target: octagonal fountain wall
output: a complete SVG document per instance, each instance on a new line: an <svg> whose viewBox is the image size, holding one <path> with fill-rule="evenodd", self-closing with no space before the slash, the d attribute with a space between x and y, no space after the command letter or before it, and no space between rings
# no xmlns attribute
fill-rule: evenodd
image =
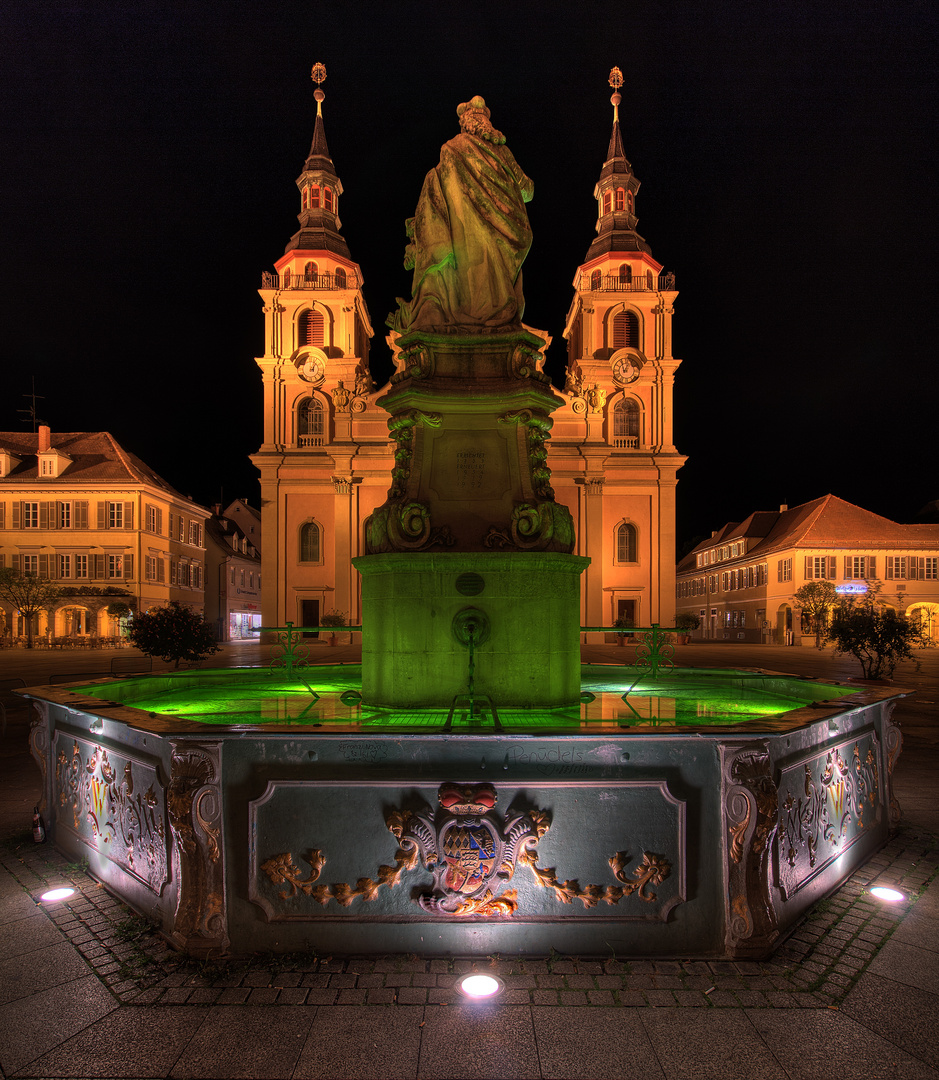
<svg viewBox="0 0 939 1080"><path fill-rule="evenodd" d="M441 714L398 714L376 719L347 693L352 672L312 668L306 678L322 690L315 702L306 690L272 693L257 722L209 723L153 708L154 697L269 675L245 672L201 672L24 691L38 709L30 744L44 775L44 811L53 841L132 907L154 920L169 940L192 954L296 950L439 955L560 952L625 956L757 957L770 953L805 910L857 868L883 843L898 812L891 795L891 772L902 741L889 715L903 691L847 687L751 672L676 671L620 699L622 673L585 668L585 685L607 685L590 704L544 716L503 714L501 732L485 725L444 732ZM672 703L683 684L742 698L754 692L792 706L769 717L680 719Z"/></svg>

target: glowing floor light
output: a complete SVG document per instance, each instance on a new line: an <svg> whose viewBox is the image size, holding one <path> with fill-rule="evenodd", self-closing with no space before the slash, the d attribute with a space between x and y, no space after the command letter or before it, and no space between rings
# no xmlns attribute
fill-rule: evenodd
<svg viewBox="0 0 939 1080"><path fill-rule="evenodd" d="M474 974L465 976L457 982L458 989L465 995L473 1000L483 1000L490 999L496 996L502 991L503 987L501 980L489 975Z"/></svg>
<svg viewBox="0 0 939 1080"><path fill-rule="evenodd" d="M64 900L74 895L76 891L74 888L64 887L53 889L41 894L40 898L41 902L52 903Z"/></svg>
<svg viewBox="0 0 939 1080"><path fill-rule="evenodd" d="M889 902L898 902L906 899L905 894L893 888L884 886L874 886L869 889L870 894L882 900Z"/></svg>

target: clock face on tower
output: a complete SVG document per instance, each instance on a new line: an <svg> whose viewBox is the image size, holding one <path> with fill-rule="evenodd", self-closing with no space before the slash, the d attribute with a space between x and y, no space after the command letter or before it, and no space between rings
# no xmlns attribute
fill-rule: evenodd
<svg viewBox="0 0 939 1080"><path fill-rule="evenodd" d="M321 360L312 356L307 356L302 358L298 365L298 375L307 382L316 383L323 381L325 374L325 367Z"/></svg>
<svg viewBox="0 0 939 1080"><path fill-rule="evenodd" d="M612 368L613 379L617 384L622 385L628 384L633 382L639 377L640 369L629 356L620 358L613 363Z"/></svg>

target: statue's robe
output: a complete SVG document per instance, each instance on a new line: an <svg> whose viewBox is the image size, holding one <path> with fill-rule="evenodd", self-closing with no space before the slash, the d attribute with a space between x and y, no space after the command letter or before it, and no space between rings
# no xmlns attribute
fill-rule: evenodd
<svg viewBox="0 0 939 1080"><path fill-rule="evenodd" d="M532 199L533 182L522 172L508 148L462 132L442 147L440 161L426 176L413 222L413 241L409 250L414 266L411 304L402 304L397 321L397 329L448 332L519 326L524 310L521 268L531 245L532 236L525 204Z"/></svg>

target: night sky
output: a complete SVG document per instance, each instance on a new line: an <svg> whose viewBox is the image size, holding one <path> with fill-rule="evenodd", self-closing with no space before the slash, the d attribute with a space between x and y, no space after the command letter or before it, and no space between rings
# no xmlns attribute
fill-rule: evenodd
<svg viewBox="0 0 939 1080"><path fill-rule="evenodd" d="M605 156L612 117L607 78L614 63L625 72L621 117L625 150L640 181L638 229L679 288L674 320L676 444L690 458L678 477L679 542L684 543L753 511L802 502L830 492L899 521L913 521L936 489L937 239L936 217L937 7L933 0L829 3L613 2L468 4L448 11L441 3L354 3L53 2L6 5L0 19L3 41L2 282L0 430L21 430L34 376L40 417L55 430L108 430L180 490L204 504L243 496L258 504L257 476L247 457L261 442L262 310L257 288L297 226L299 174L314 131L312 63L326 63L325 133L343 186L341 229L362 272L374 329L371 369L381 384L391 371L383 321L411 284L402 264L405 218L413 213L424 175L457 128L455 105L481 93L536 191L529 210L535 240L525 268L526 322L555 336L548 364L559 385L566 353L561 335L576 273L595 232L593 189Z"/></svg>

